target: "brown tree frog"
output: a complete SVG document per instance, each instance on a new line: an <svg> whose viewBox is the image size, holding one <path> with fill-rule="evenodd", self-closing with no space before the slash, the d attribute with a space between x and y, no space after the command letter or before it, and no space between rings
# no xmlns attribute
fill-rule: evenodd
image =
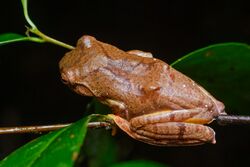
<svg viewBox="0 0 250 167"><path fill-rule="evenodd" d="M65 55L60 62L60 69L62 80L72 89L80 95L89 96L94 96L103 103L111 107L113 114L110 115L118 126L129 135L136 139L149 144L160 146L176 146L197 145L205 143L215 143L215 132L210 127L203 125L212 122L215 117L221 114L225 114L223 103L218 101L203 88L188 77L174 69L163 61L153 57L151 53L135 50L125 52L109 44L101 42L90 36L84 36L78 40L76 48Z"/></svg>

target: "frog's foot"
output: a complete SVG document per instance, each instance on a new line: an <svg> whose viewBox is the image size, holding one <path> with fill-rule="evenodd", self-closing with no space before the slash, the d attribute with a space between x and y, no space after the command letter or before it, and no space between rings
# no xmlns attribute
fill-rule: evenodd
<svg viewBox="0 0 250 167"><path fill-rule="evenodd" d="M136 129L132 127L130 123L126 120L118 116L112 115L112 117L116 124L124 131L130 136L135 139L152 145L161 146L189 146L198 145L206 143L215 143L215 132L210 128L206 126L198 124L187 123L177 122L172 122L162 123L150 124L142 126L141 127Z"/></svg>
<svg viewBox="0 0 250 167"><path fill-rule="evenodd" d="M111 114L108 115L113 119L117 126L125 132L131 137L138 140L143 141L143 142L151 140L150 138L139 135L131 130L130 127L130 126L129 122L121 117Z"/></svg>
<svg viewBox="0 0 250 167"><path fill-rule="evenodd" d="M153 56L150 52L146 52L138 50L129 50L131 51L127 51L127 53L139 56L143 57L152 58L153 58Z"/></svg>

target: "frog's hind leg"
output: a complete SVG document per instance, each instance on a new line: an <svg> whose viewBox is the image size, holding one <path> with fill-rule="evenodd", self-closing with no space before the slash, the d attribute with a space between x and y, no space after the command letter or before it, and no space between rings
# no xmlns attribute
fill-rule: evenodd
<svg viewBox="0 0 250 167"><path fill-rule="evenodd" d="M166 146L189 145L194 145L203 144L208 142L215 143L215 135L214 131L210 128L201 124L210 123L213 119L213 118L206 109L196 108L198 109L188 109L169 111L161 111L132 118L129 122L123 118L117 117L114 120L119 127L132 137L138 140L154 145Z"/></svg>
<svg viewBox="0 0 250 167"><path fill-rule="evenodd" d="M153 58L153 57L152 53L148 52L146 52L138 50L129 50L131 51L127 51L127 53L139 56L143 57L152 58Z"/></svg>
<svg viewBox="0 0 250 167"><path fill-rule="evenodd" d="M149 124L142 127L138 129L136 129L137 138L139 141L141 136L142 137L141 141L154 145L163 146L185 146L198 145L206 143L216 143L215 138L215 132L210 128L206 126L198 124L186 123L170 122L166 122L168 123L163 123ZM148 140L143 140L143 138L148 138Z"/></svg>
<svg viewBox="0 0 250 167"><path fill-rule="evenodd" d="M145 125L158 123L175 122L182 122L199 124L203 124L210 123L213 119L213 118L209 113L207 110L199 108L195 109L192 109L172 110L167 111L167 110L156 112L155 112L151 114L147 114L133 118L130 120L131 124L131 126L135 128L139 128Z"/></svg>

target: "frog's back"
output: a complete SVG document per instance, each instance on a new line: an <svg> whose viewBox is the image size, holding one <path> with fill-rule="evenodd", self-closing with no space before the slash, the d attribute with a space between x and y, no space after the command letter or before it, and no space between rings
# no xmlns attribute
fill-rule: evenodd
<svg viewBox="0 0 250 167"><path fill-rule="evenodd" d="M91 73L91 76L85 78L96 97L102 100L109 99L118 102L122 105L124 110L128 110L130 114L125 116L129 119L138 115L149 113L152 113L152 111L169 110L185 109L194 108L205 107L212 111L216 110L215 99L206 91L189 78L177 71L161 60L154 58L141 57L136 55L125 52L111 45L97 41L92 37L86 36L79 40L81 46L81 40L84 45L89 45L89 50L93 46L95 46L92 52L92 58L99 59L97 60L103 59L102 66L98 67L95 73ZM215 115L219 113L218 112L213 114Z"/></svg>

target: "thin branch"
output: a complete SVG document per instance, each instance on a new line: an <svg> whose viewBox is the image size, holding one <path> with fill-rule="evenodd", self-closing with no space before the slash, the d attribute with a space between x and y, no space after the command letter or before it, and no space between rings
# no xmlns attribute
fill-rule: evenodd
<svg viewBox="0 0 250 167"><path fill-rule="evenodd" d="M51 131L66 127L72 124L57 124L55 125L47 125L29 126L11 127L4 127L0 128L0 135L3 134L9 134L26 133L38 133ZM88 123L88 128L101 128L105 127L105 128L109 129L111 128L111 124L107 122L92 122Z"/></svg>
<svg viewBox="0 0 250 167"><path fill-rule="evenodd" d="M246 124L250 124L250 116L244 116L228 115L221 115L217 117L216 120L219 125L235 125Z"/></svg>
<svg viewBox="0 0 250 167"><path fill-rule="evenodd" d="M28 133L39 133L51 131L66 127L72 124L57 124L55 125L47 125L29 126L10 127L4 127L0 128L0 135L3 134L9 134ZM250 116L244 116L226 115L221 115L217 117L216 120L219 125L235 125L246 124L250 124ZM105 127L107 129L111 129L111 124L108 122L91 122L89 123L88 124L88 128L101 128Z"/></svg>

